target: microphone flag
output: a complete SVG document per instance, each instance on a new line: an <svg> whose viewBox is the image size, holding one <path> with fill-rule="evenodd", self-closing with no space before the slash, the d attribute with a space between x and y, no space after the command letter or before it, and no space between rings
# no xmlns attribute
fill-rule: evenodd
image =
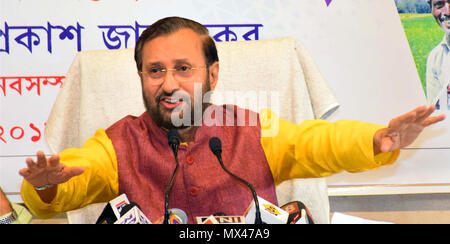
<svg viewBox="0 0 450 244"><path fill-rule="evenodd" d="M121 195L108 202L101 213L96 222L96 224L112 224L118 220L121 216L120 214L122 210L125 206L129 205L130 203L128 199L125 194L121 194Z"/></svg>
<svg viewBox="0 0 450 244"><path fill-rule="evenodd" d="M196 217L196 220L197 224L245 224L245 217L243 216L218 216L212 215L210 216L204 216Z"/></svg>
<svg viewBox="0 0 450 244"><path fill-rule="evenodd" d="M289 216L289 213L262 198L258 196L259 207L261 211L261 218L264 223L269 224L286 224ZM254 222L256 210L255 203L256 202L252 201L247 209L244 214L245 218L247 224L253 224Z"/></svg>
<svg viewBox="0 0 450 244"><path fill-rule="evenodd" d="M139 206L135 206L132 208L116 221L114 224L151 224L151 222L143 213L138 207Z"/></svg>
<svg viewBox="0 0 450 244"><path fill-rule="evenodd" d="M287 203L285 205L281 206L281 208L289 213L288 224L314 224L314 221L312 217L310 212L306 206L306 205L299 201L295 201Z"/></svg>

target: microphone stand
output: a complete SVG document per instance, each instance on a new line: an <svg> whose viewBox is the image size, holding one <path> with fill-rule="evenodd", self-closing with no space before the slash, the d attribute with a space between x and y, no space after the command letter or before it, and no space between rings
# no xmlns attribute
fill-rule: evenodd
<svg viewBox="0 0 450 244"><path fill-rule="evenodd" d="M256 192L251 184L248 182L235 175L226 169L224 165L220 155L217 155L220 164L223 169L230 175L236 179L247 185L251 190L253 198L254 198L256 210L255 213L255 224L263 224L261 217L261 215L259 203L258 198L256 194Z"/></svg>
<svg viewBox="0 0 450 244"><path fill-rule="evenodd" d="M239 177L230 172L224 165L222 160L221 153L222 152L220 139L216 137L214 137L210 139L210 147L211 151L215 154L223 170L236 179L247 185L250 190L251 190L252 194L255 204L255 224L263 224L263 222L261 218L261 215L259 201L253 186L250 183Z"/></svg>
<svg viewBox="0 0 450 244"><path fill-rule="evenodd" d="M173 129L169 131L168 136L169 145L170 145L174 154L176 165L175 169L169 182L169 183L166 188L165 193L165 204L164 219L163 224L169 224L169 222L170 214L168 210L169 208L169 196L172 189L174 180L179 167L178 154L178 149L180 142L180 138L176 129Z"/></svg>

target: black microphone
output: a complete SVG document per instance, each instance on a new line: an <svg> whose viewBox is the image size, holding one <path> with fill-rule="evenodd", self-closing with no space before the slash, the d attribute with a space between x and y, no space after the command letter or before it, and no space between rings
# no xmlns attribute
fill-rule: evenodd
<svg viewBox="0 0 450 244"><path fill-rule="evenodd" d="M136 207L140 209L141 211L141 207L138 204L134 202L130 202L130 203L124 206L120 211L120 214L121 218L123 216L134 207Z"/></svg>
<svg viewBox="0 0 450 244"><path fill-rule="evenodd" d="M96 224L114 224L121 218L129 212L135 207L137 207L142 215L141 209L139 205L138 204L134 202L130 202L127 197L126 194L122 194L107 203L102 212L98 218L96 222ZM148 220L145 222L149 222L149 221L144 215L145 220Z"/></svg>
<svg viewBox="0 0 450 244"><path fill-rule="evenodd" d="M140 207L137 203L133 202L130 202L130 203L121 208L120 214L120 218L113 224L152 224L150 220L145 216Z"/></svg>
<svg viewBox="0 0 450 244"><path fill-rule="evenodd" d="M178 146L179 148L180 142L181 140L178 132L177 129L173 128L168 132L167 136L168 138L168 143L175 155L177 155L178 151Z"/></svg>
<svg viewBox="0 0 450 244"><path fill-rule="evenodd" d="M114 224L121 216L121 210L127 205L131 203L129 201L125 194L122 194L117 197L109 201L104 208L102 212L98 218L96 222L96 224Z"/></svg>
<svg viewBox="0 0 450 244"><path fill-rule="evenodd" d="M117 221L118 217L115 215L110 203L107 203L104 208L102 212L98 218L97 219L95 224L114 224L115 221Z"/></svg>
<svg viewBox="0 0 450 244"><path fill-rule="evenodd" d="M282 209L289 213L287 224L294 224L298 222L301 218L305 218L307 224L315 224L313 219L308 209L305 204L299 201L294 201L292 202L286 203L286 204L280 207ZM301 216L303 212L307 216Z"/></svg>
<svg viewBox="0 0 450 244"><path fill-rule="evenodd" d="M255 224L263 224L261 217L261 213L260 211L258 198L256 194L256 192L254 188L250 183L235 175L226 169L226 168L223 163L221 155L222 151L222 145L220 139L216 137L212 137L209 142L209 146L211 150L216 156L221 166L224 170L226 172L233 177L238 180L247 185L252 193L254 200L256 209L255 214Z"/></svg>
<svg viewBox="0 0 450 244"><path fill-rule="evenodd" d="M169 212L169 196L172 189L173 183L177 172L179 167L178 156L178 148L180 144L180 137L178 132L177 129L173 128L167 133L168 139L168 143L171 147L174 154L176 165L176 167L173 173L170 181L166 188L165 193L165 204L164 219L163 223L165 224L169 224L170 213Z"/></svg>
<svg viewBox="0 0 450 244"><path fill-rule="evenodd" d="M139 208L140 210L140 206L137 203L133 202L129 202L131 203L127 204L121 208L118 216L114 213L113 208L109 203L107 204L99 217L96 222L96 224L113 224L122 217L135 207Z"/></svg>

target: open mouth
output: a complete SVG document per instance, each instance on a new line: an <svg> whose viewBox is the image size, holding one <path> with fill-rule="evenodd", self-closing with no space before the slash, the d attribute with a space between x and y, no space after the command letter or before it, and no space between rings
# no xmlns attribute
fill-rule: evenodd
<svg viewBox="0 0 450 244"><path fill-rule="evenodd" d="M173 104L180 102L184 101L182 100L184 99L178 98L180 99L176 98L163 98L162 101Z"/></svg>
<svg viewBox="0 0 450 244"><path fill-rule="evenodd" d="M164 97L160 99L160 103L165 107L168 109L173 109L182 104L183 103L183 99L182 98L168 97Z"/></svg>
<svg viewBox="0 0 450 244"><path fill-rule="evenodd" d="M448 28L450 25L450 19L449 17L445 15L441 15L439 19L440 19L441 23L445 24Z"/></svg>

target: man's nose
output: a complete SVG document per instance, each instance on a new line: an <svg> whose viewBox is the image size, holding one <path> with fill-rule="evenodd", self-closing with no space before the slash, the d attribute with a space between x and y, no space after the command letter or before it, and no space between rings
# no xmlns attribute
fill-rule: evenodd
<svg viewBox="0 0 450 244"><path fill-rule="evenodd" d="M173 71L171 70L167 70L167 72L166 72L162 86L164 91L169 94L171 94L175 91L179 89L179 83L174 77Z"/></svg>

